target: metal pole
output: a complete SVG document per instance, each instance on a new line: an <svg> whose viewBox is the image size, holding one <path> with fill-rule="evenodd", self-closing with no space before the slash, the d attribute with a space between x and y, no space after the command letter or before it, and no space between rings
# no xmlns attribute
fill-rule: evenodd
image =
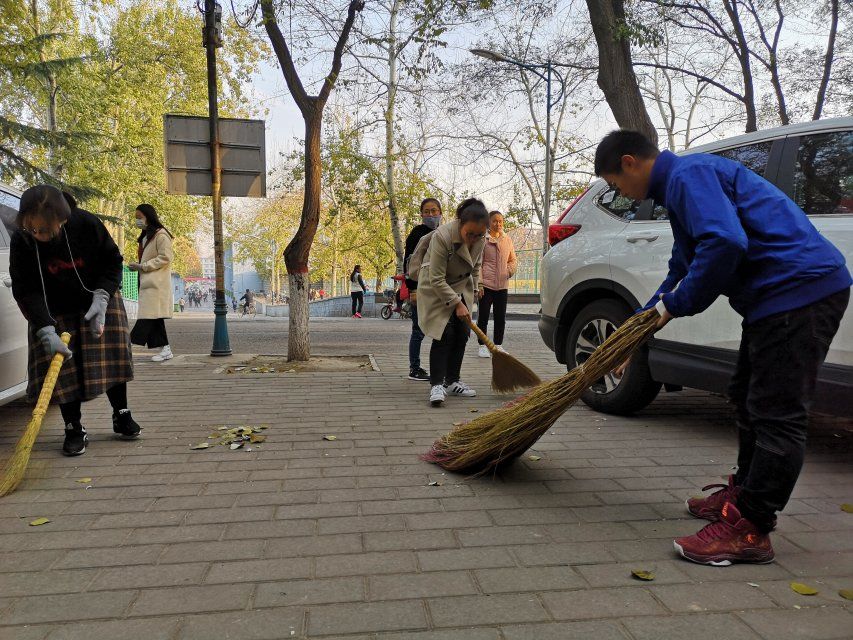
<svg viewBox="0 0 853 640"><path fill-rule="evenodd" d="M553 162L551 148L551 82L552 66L549 60L546 64L546 140L545 179L545 194L543 206L543 252L547 251L548 247L548 227L550 223L551 186L552 162Z"/></svg>
<svg viewBox="0 0 853 640"><path fill-rule="evenodd" d="M214 308L215 318L213 342L211 356L231 356L231 351L226 318L227 310L224 287L224 268L221 193L221 169L220 162L217 93L216 47L215 0L205 0L205 15L207 76L208 90L212 189L212 202L214 234L215 286L215 299Z"/></svg>

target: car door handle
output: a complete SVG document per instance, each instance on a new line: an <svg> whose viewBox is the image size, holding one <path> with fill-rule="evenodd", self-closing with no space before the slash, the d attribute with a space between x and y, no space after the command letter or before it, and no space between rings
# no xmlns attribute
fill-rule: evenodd
<svg viewBox="0 0 853 640"><path fill-rule="evenodd" d="M638 232L640 233L631 234L626 236L626 240L630 243L636 243L640 241L644 241L653 242L659 238L659 234L652 232Z"/></svg>

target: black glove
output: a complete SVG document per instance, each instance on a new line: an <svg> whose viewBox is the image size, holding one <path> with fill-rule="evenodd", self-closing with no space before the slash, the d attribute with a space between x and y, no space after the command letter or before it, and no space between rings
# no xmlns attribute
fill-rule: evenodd
<svg viewBox="0 0 853 640"><path fill-rule="evenodd" d="M110 296L104 289L96 289L93 293L93 299L90 307L83 319L90 323L90 330L93 336L97 338L103 334L105 323L105 316Z"/></svg>
<svg viewBox="0 0 853 640"><path fill-rule="evenodd" d="M36 332L36 336L40 341L45 349L52 357L57 353L62 354L66 359L70 359L73 355L69 347L61 339L57 333L54 326L49 325L40 329Z"/></svg>

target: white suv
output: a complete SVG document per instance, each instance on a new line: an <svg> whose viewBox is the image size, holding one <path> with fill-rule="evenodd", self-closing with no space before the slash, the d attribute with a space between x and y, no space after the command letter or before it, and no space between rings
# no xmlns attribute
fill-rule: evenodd
<svg viewBox="0 0 853 640"><path fill-rule="evenodd" d="M27 323L12 296L9 268L10 237L14 219L18 211L20 193L0 183L0 406L25 394L27 383Z"/></svg>
<svg viewBox="0 0 853 640"><path fill-rule="evenodd" d="M544 342L556 353L557 360L570 368L582 362L621 322L650 299L667 274L673 239L667 211L650 200L635 202L620 196L598 179L549 227L550 251L544 256L541 273L541 313L539 326ZM853 264L853 116L789 126L744 135L695 148L682 153L714 153L740 162L779 187L807 213L818 230L844 254L849 264ZM689 387L724 393L734 370L741 334L740 319L723 296L702 314L669 323L632 363L622 381L609 374L586 392L582 399L592 408L609 413L631 413L643 408L654 399L663 384L669 391ZM853 416L853 305L847 310L819 377L815 409L838 415Z"/></svg>

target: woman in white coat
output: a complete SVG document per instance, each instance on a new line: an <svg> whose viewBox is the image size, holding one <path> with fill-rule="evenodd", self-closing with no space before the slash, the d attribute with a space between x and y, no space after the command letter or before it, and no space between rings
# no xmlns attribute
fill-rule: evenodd
<svg viewBox="0 0 853 640"><path fill-rule="evenodd" d="M170 266L173 260L172 235L161 223L154 207L149 204L140 204L135 211L136 225L141 231L138 241L138 262L128 264L129 269L139 272L139 302L138 319L131 333L131 343L146 346L150 349L161 348L160 352L151 359L158 363L172 358L173 354L169 343L164 320L172 317L173 301Z"/></svg>

